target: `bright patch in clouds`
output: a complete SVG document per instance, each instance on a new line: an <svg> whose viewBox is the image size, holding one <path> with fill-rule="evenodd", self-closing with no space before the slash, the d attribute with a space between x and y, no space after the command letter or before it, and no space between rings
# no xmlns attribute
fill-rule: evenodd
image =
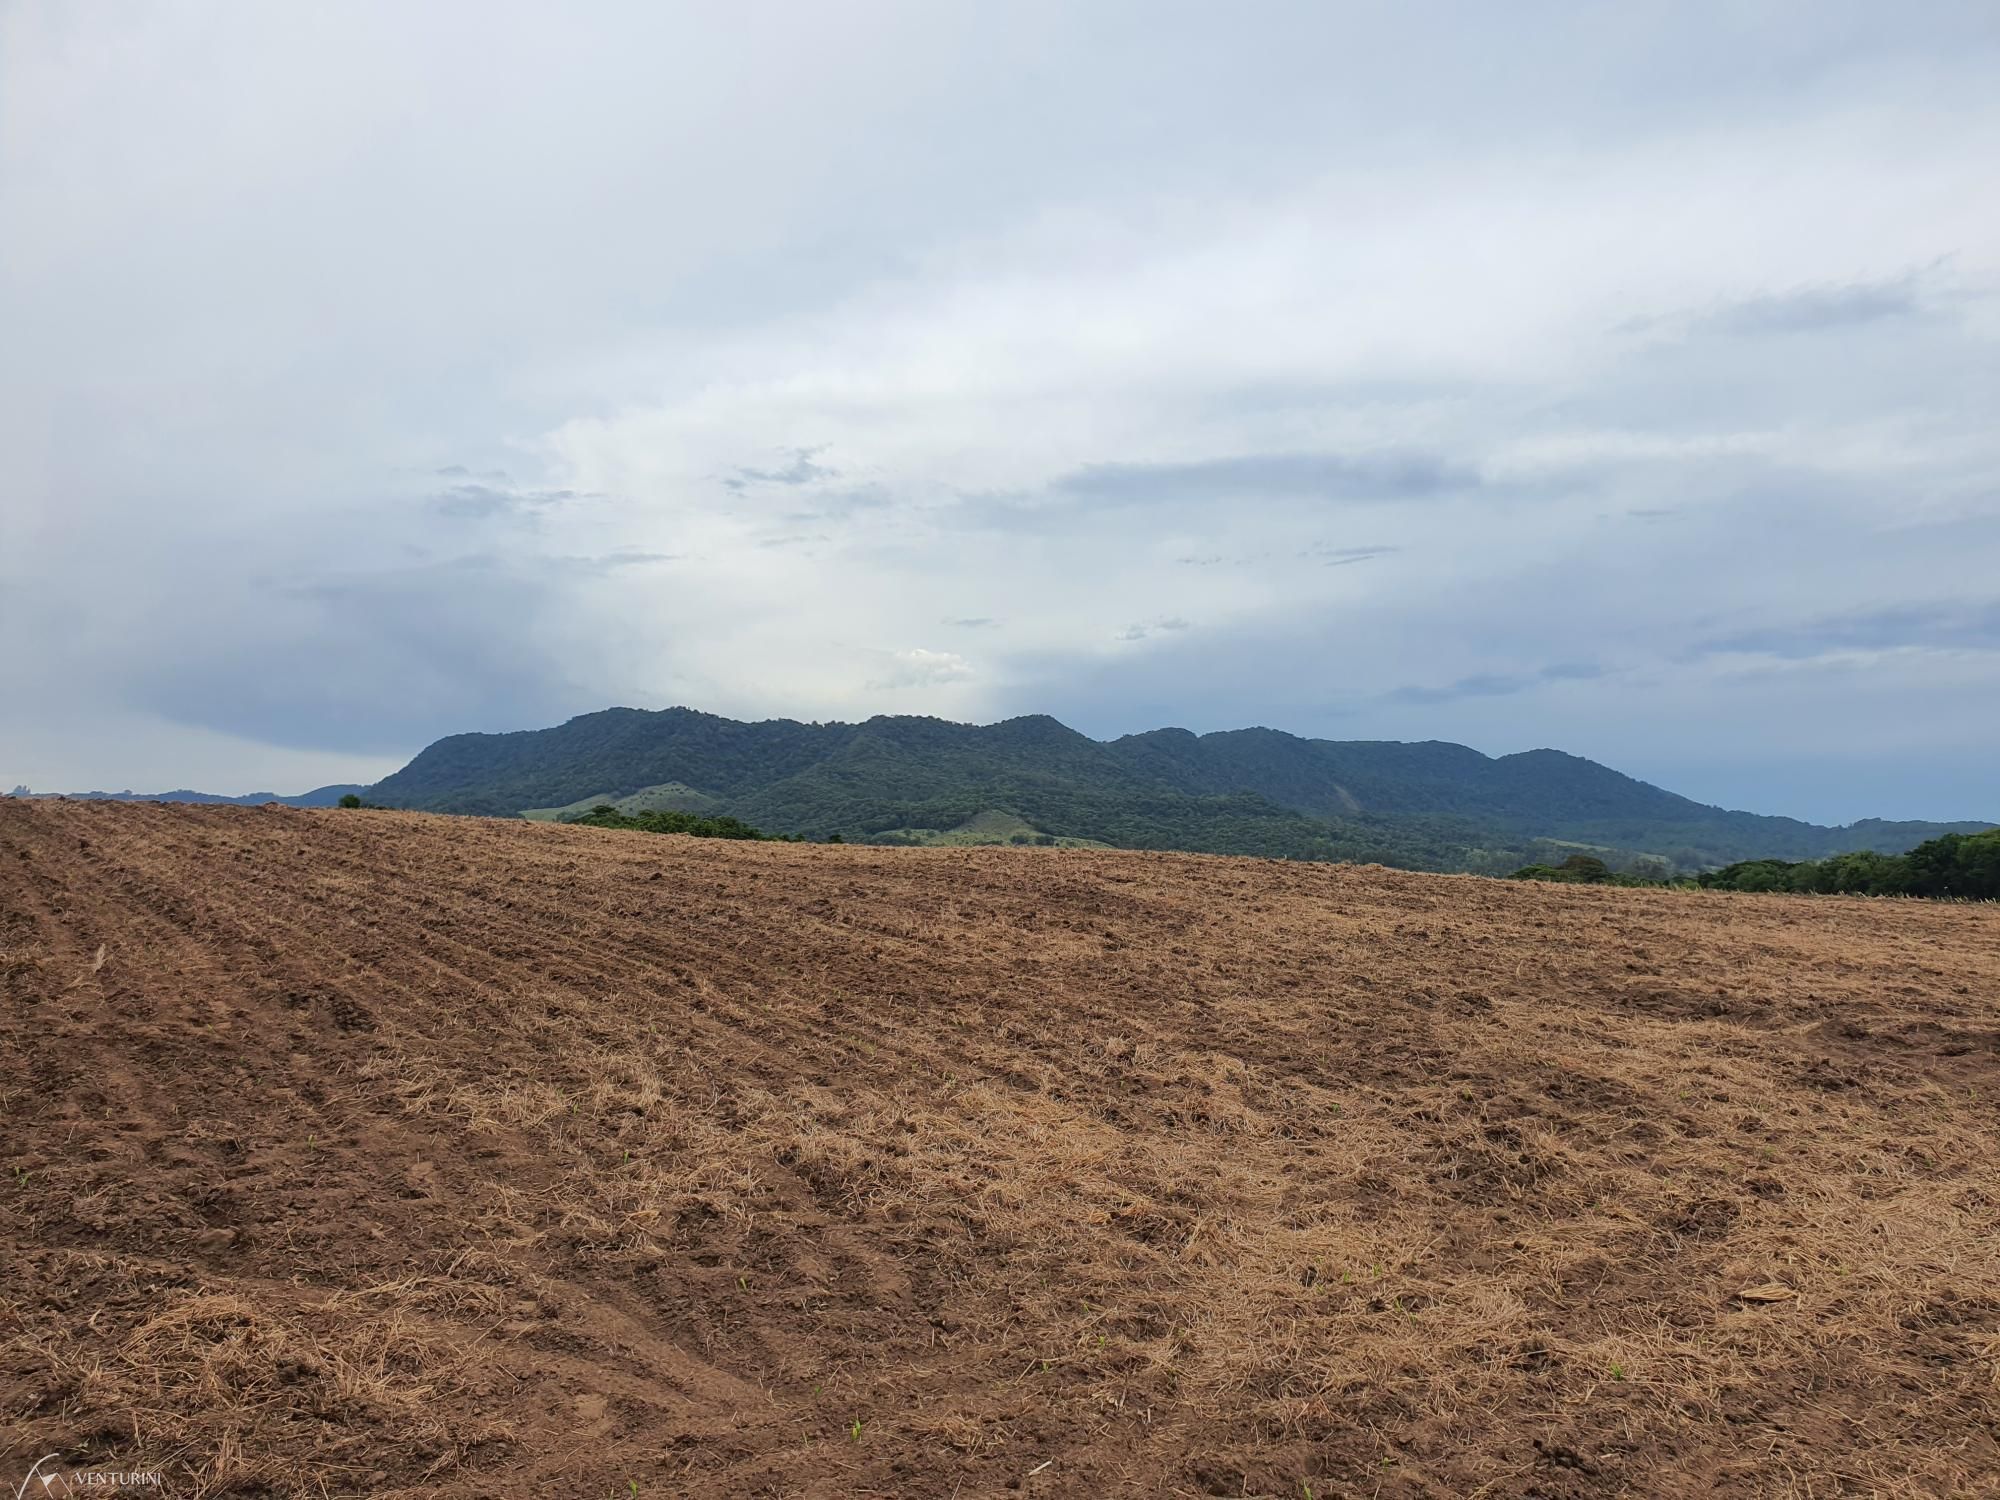
<svg viewBox="0 0 2000 1500"><path fill-rule="evenodd" d="M961 682L975 675L969 661L956 653L915 648L895 653L891 669L870 686L879 689L926 687L947 683Z"/></svg>

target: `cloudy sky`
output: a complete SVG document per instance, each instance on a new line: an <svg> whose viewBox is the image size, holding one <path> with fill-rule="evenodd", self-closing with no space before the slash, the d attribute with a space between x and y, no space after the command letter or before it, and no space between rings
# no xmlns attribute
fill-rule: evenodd
<svg viewBox="0 0 2000 1500"><path fill-rule="evenodd" d="M377 777L444 732L541 726L610 703L823 719L902 711L983 720L1040 710L1100 737L1166 724L1575 750L1705 800L1832 820L2000 814L2000 8L1967 4L1058 3L101 5L0 2L0 785L266 790Z"/></svg>

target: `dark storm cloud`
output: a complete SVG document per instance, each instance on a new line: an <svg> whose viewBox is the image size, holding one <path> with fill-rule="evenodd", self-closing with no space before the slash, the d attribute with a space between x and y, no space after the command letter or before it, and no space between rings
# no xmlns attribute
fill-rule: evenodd
<svg viewBox="0 0 2000 1500"><path fill-rule="evenodd" d="M775 519L788 524L841 523L863 514L893 507L899 498L884 486L873 484L861 484L814 491L811 508L780 513ZM744 493L743 486L731 484L736 493Z"/></svg>
<svg viewBox="0 0 2000 1500"><path fill-rule="evenodd" d="M1123 641L1138 641L1160 633L1172 634L1190 630L1191 624L1185 619L1176 616L1152 622L1133 624L1117 634L1116 639Z"/></svg>
<svg viewBox="0 0 2000 1500"><path fill-rule="evenodd" d="M1701 326L1726 334L1749 335L1807 333L1919 316L1923 313L1914 276L1891 280L1805 288L1746 299L1718 310L1699 320Z"/></svg>
<svg viewBox="0 0 2000 1500"><path fill-rule="evenodd" d="M578 498L577 491L566 489L523 490L480 483L462 483L450 487L432 497L432 504L440 514L462 518L481 519L504 515L530 513Z"/></svg>
<svg viewBox="0 0 2000 1500"><path fill-rule="evenodd" d="M688 554L651 552L620 552L598 556L574 556L551 560L553 565L581 575L604 576L626 568L683 561Z"/></svg>
<svg viewBox="0 0 2000 1500"><path fill-rule="evenodd" d="M739 492L752 485L800 486L822 479L837 477L838 471L814 462L817 455L824 451L823 447L790 449L791 461L782 467L769 469L746 467L736 469L733 474L722 481L726 488Z"/></svg>
<svg viewBox="0 0 2000 1500"><path fill-rule="evenodd" d="M1383 695L1385 701L1409 704L1436 704L1465 698L1503 696L1518 693L1533 685L1533 677L1498 674L1472 674L1442 686L1409 685L1395 689Z"/></svg>
<svg viewBox="0 0 2000 1500"><path fill-rule="evenodd" d="M1042 531L1066 517L1093 510L1115 513L1135 506L1215 514L1213 506L1243 505L1245 516L1257 514L1256 508L1315 503L1427 500L1481 489L1485 483L1477 468L1435 454L1393 450L1358 454L1286 452L1241 455L1183 463L1106 462L1090 464L1062 473L1037 490L966 494L949 517L954 525L974 529ZM1193 566L1265 561L1268 554L1192 554L1175 560ZM1333 565L1384 554L1393 548L1358 548L1326 553Z"/></svg>
<svg viewBox="0 0 2000 1500"><path fill-rule="evenodd" d="M1420 498L1477 488L1482 481L1477 470L1437 455L1418 453L1347 454L1287 452L1243 455L1184 463L1095 463L1058 477L1049 488L1061 494L1115 503L1158 501L1178 502L1223 501L1240 498L1361 500Z"/></svg>
<svg viewBox="0 0 2000 1500"><path fill-rule="evenodd" d="M1888 608L1817 617L1796 623L1767 626L1706 639L1695 646L1693 656L1739 653L1770 655L1791 660L1807 660L1838 652L1910 648L2000 650L2000 602Z"/></svg>
<svg viewBox="0 0 2000 1500"><path fill-rule="evenodd" d="M554 602L550 581L486 558L253 588L259 629L237 632L223 620L189 630L171 652L136 651L126 673L132 694L165 718L271 745L371 753L402 752L447 733L547 723L596 704L576 688L565 660L529 628Z"/></svg>
<svg viewBox="0 0 2000 1500"><path fill-rule="evenodd" d="M1412 685L1396 688L1383 695L1384 701L1403 704L1424 705L1447 703L1464 699L1502 697L1522 693L1551 682L1592 680L1605 676L1605 669L1595 664L1567 662L1548 665L1530 673L1514 674L1472 674L1440 686Z"/></svg>
<svg viewBox="0 0 2000 1500"><path fill-rule="evenodd" d="M1380 546L1337 548L1315 546L1303 550L1299 555L1303 558L1320 561L1323 566L1334 567L1354 565L1400 552L1402 548L1394 546Z"/></svg>
<svg viewBox="0 0 2000 1500"><path fill-rule="evenodd" d="M1717 340L1752 339L1839 332L1886 324L1919 323L1952 302L1965 300L1962 294L1949 291L1934 265L1888 278L1800 286L1711 303L1704 307L1633 317L1618 325L1620 332L1656 338L1672 344Z"/></svg>

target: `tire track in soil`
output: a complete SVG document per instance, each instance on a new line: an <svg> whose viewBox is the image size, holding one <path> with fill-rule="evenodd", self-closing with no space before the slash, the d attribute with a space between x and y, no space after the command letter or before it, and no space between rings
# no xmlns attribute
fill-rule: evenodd
<svg viewBox="0 0 2000 1500"><path fill-rule="evenodd" d="M175 895L172 872L144 859L121 863L114 858L97 861L119 903L108 924L140 942L189 987L210 988L235 966L273 979L249 1002L268 1011L272 989L294 984L310 987L315 951L339 959L339 941L301 923L279 922L266 904L256 925L232 916L228 897L242 892L228 863L211 863L199 897ZM655 1391L664 1379L684 1394L707 1393L703 1398L681 1403L683 1418L741 1407L754 1388L733 1383L711 1364L690 1358L624 1312L571 1297L569 1322L579 1325L589 1358L566 1360L570 1367L603 1373L607 1361L620 1362ZM291 1206L351 1224L364 1223L385 1205L363 1192L316 1193L308 1204L297 1200L298 1181L263 1181L236 1163L231 1138L205 1150L208 1160L163 1169L164 1188L145 1201L144 1210L157 1214L164 1199L211 1195L218 1174L243 1193L294 1191ZM374 1110L345 1116L333 1122L348 1138L350 1170L333 1174L358 1183L368 1179L362 1163L371 1158L427 1162L450 1161L458 1146L441 1131L411 1130L393 1115ZM187 1060L170 1054L152 1057L144 1071L122 1066L107 1074L104 1097L125 1102L127 1122L171 1118L172 1106L147 1080L156 1072ZM352 1064L349 1058L335 1059L330 1074L316 1055L325 1038L294 1036L293 1069L327 1080ZM425 991L375 966L358 976L376 990L392 988L407 1007ZM253 1025L277 1019L238 1006L223 1024ZM181 992L152 1008L201 1015ZM80 1244L106 1245L103 1226L87 1226L71 1239ZM157 1163L167 1133L153 1129L144 1144ZM461 985L474 982L464 971L433 965ZM405 1240L433 1238L404 1228ZM197 1262L218 1258L191 1248ZM65 899L70 888L45 881ZM308 1139L312 1132L290 1130L293 1139ZM537 1349L536 1362L547 1362L550 1351ZM234 1108L253 1104L238 1092ZM244 1278L241 1285L270 1290ZM68 944L75 953L87 940Z"/></svg>
<svg viewBox="0 0 2000 1500"><path fill-rule="evenodd" d="M287 931L290 940L287 946L300 949L308 947L317 940L314 934L301 923L275 914L267 897L260 910L272 926ZM472 989L490 981L468 968L462 968L439 957L436 952L424 955L432 964L442 966L448 979L459 981ZM845 1236L836 1231L828 1240L837 1265L872 1271L865 1257L844 1246ZM516 920L510 916L489 918L489 925L509 934L517 930L525 934L529 930L525 920ZM487 950L451 939L445 944L459 952L476 955L482 963L491 962L483 956ZM601 1299L609 1294L628 1318L634 1314L634 1304L631 1298L613 1293L607 1294L601 1287L596 1294ZM885 1293L883 1285L878 1280L868 1287L868 1293L879 1300ZM402 985L406 994L418 993L421 987L412 981L407 981ZM386 1143L378 1141L372 1144L378 1154L382 1152ZM729 1036L730 1043L735 1046L741 1039ZM235 872L227 864L222 868L233 876ZM227 919L213 918L220 925ZM769 1364L750 1356L754 1362ZM694 961L699 962L702 955L697 954ZM498 946L489 942L488 948Z"/></svg>

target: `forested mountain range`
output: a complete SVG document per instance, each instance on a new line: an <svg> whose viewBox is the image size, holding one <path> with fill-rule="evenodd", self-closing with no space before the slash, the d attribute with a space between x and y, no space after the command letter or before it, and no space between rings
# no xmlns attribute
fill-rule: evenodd
<svg viewBox="0 0 2000 1500"><path fill-rule="evenodd" d="M859 723L741 722L682 708L652 711L614 707L545 730L447 736L365 793L386 806L493 815L563 815L605 802L732 816L772 832L897 843L976 841L965 829L1012 829L991 837L1308 858L1368 859L1415 868L1501 871L1567 846L1603 851L1613 864L1698 869L1750 858L1809 859L1858 848L1896 853L1947 832L1973 832L1991 824L1865 821L1839 828L1706 806L1574 755L1545 749L1492 758L1456 743L1317 740L1261 728L1198 735L1167 728L1100 743L1040 714L983 726L887 715Z"/></svg>

